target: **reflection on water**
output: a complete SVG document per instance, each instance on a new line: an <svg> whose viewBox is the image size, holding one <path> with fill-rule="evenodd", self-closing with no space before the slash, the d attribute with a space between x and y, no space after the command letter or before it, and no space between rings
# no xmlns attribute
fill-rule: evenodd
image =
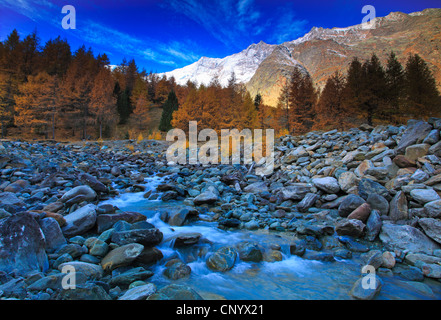
<svg viewBox="0 0 441 320"><path fill-rule="evenodd" d="M243 299L282 300L315 299L325 300L350 299L349 293L354 283L360 276L360 257L356 255L350 260L343 260L332 262L322 262L311 260L307 260L289 254L290 234L271 232L267 230L249 231L240 230L234 231L219 230L216 223L202 221L198 221L192 224L179 227L169 225L161 220L155 210L159 207L174 207L183 203L166 203L146 200L141 193L124 194L117 198L105 202L118 206L122 210L141 212L147 216L149 222L153 224L164 233L164 241L158 246L165 258L153 267L154 275L150 280L159 287L171 283L184 284L193 288L205 298L210 299L223 299L238 300ZM212 251L224 245L233 245L245 240L258 242L262 247L268 247L272 244L280 245L283 261L251 263L238 260L232 270L225 272L214 272L207 267L205 262L208 251ZM376 299L441 299L441 283L436 281L427 279L422 283L401 280L395 277L381 276L383 283L381 291ZM187 279L170 280L162 276L165 262L171 258L179 257L191 267L191 274ZM166 240L178 234L196 232L202 235L199 243L190 247L177 250L173 246L173 242ZM162 178L153 177L148 179L145 185L147 190L156 188L158 184L162 183Z"/></svg>

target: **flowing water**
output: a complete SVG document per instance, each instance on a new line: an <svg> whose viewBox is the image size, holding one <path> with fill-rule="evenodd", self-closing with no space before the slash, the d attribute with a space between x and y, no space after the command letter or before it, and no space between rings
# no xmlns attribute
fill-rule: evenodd
<svg viewBox="0 0 441 320"><path fill-rule="evenodd" d="M145 214L150 222L164 233L164 241L157 247L165 257L153 267L154 276L148 280L159 287L172 283L187 285L193 288L206 299L253 300L294 300L303 299L328 300L351 299L349 293L353 285L360 277L360 257L355 254L352 259L327 262L304 259L289 253L290 234L266 230L250 231L241 230L227 231L217 228L217 223L200 220L190 224L178 227L169 225L161 220L155 209L183 205L179 202L163 202L159 200L148 200L142 197L145 192L123 194L117 198L106 201L125 211L135 211ZM264 247L268 247L272 244L278 244L283 257L283 261L253 263L237 260L233 269L225 272L214 272L206 266L207 255L223 246L236 244L242 241L253 241ZM433 280L427 279L422 283L381 275L383 286L377 299L441 299L441 283ZM192 268L190 276L184 279L170 280L162 275L167 261L172 258L179 258ZM178 234L199 232L202 236L198 243L189 247L177 249L173 247L173 238ZM156 176L146 179L146 190L155 190L157 185L162 183L163 179Z"/></svg>

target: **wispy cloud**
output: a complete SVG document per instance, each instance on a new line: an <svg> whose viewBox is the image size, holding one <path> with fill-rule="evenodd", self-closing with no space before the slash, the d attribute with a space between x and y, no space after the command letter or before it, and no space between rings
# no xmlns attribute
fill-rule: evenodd
<svg viewBox="0 0 441 320"><path fill-rule="evenodd" d="M281 13L280 18L277 23L273 27L273 31L272 35L269 39L271 42L280 44L287 41L292 41L305 34L308 21L303 19L298 19L295 15L294 11L290 10L284 10L284 13Z"/></svg>
<svg viewBox="0 0 441 320"><path fill-rule="evenodd" d="M152 38L146 37L140 38L120 31L114 28L90 19L83 19L77 22L77 29L72 32L72 35L85 42L107 48L111 51L117 52L131 58L142 59L169 66L178 66L196 61L200 57L193 51L197 46L188 40L167 42L162 42ZM39 23L48 23L57 28L61 28L61 16L53 12L61 13L62 4L56 5L47 0L2 0L2 5Z"/></svg>
<svg viewBox="0 0 441 320"><path fill-rule="evenodd" d="M182 14L200 25L214 37L225 45L237 49L242 48L256 39L270 41L274 43L281 43L288 40L293 40L306 31L305 27L308 21L296 17L294 7L289 5L276 9L279 12L277 21L274 21L274 17L269 17L265 13L254 0L214 0L210 1L202 0L167 0L168 6L178 13ZM264 34L267 39L262 39Z"/></svg>

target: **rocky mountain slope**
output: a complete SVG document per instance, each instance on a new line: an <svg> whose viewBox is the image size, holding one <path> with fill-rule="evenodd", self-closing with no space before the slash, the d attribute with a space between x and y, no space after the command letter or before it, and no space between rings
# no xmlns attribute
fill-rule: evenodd
<svg viewBox="0 0 441 320"><path fill-rule="evenodd" d="M409 14L394 12L385 17L375 18L375 27L370 29L364 28L361 24L344 28L323 29L315 27L308 33L301 38L278 45L269 45L262 42L251 46L242 52L222 59L202 58L197 62L189 66L166 73L168 77L173 75L179 83L184 84L188 79L202 83L207 83L214 75L218 75L221 83L225 85L232 71L236 73L238 81L246 84L247 88L253 96L260 92L267 104L275 106L282 86L287 76L295 65L300 65L308 71L319 88L323 87L328 77L334 72L338 70L345 72L351 60L355 56L363 60L369 58L374 51L384 63L389 52L393 50L403 65L410 53L419 54L429 65L438 83L441 83L441 29L441 9L427 9L422 11Z"/></svg>

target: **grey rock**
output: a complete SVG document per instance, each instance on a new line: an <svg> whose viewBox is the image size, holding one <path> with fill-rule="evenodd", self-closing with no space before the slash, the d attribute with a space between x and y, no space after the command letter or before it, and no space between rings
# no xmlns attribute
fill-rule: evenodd
<svg viewBox="0 0 441 320"><path fill-rule="evenodd" d="M370 205L373 210L378 210L378 212L382 215L387 215L389 212L389 202L383 197L377 194L370 194L367 199L366 202Z"/></svg>
<svg viewBox="0 0 441 320"><path fill-rule="evenodd" d="M133 288L126 291L123 296L122 296L117 300L146 300L147 298L155 293L157 289L155 285L151 283L142 286L138 286Z"/></svg>
<svg viewBox="0 0 441 320"><path fill-rule="evenodd" d="M409 215L408 210L407 200L406 196L403 191L399 191L393 198L390 203L389 217L394 221L408 219Z"/></svg>
<svg viewBox="0 0 441 320"><path fill-rule="evenodd" d="M312 179L313 184L318 188L328 193L335 194L333 193L337 193L340 191L340 187L338 182L336 178L330 177L325 177L321 178L316 178Z"/></svg>
<svg viewBox="0 0 441 320"><path fill-rule="evenodd" d="M84 186L79 186L72 189L68 191L64 194L60 200L64 203L78 196L82 196L81 200L82 199L85 201L91 201L95 199L97 195L96 194L96 193L92 188L87 185L82 185Z"/></svg>
<svg viewBox="0 0 441 320"><path fill-rule="evenodd" d="M19 274L23 274L27 272L35 270L46 271L48 267L48 258L45 251L45 239L40 227L33 217L28 213L19 213L0 221L0 270L8 272L15 271Z"/></svg>
<svg viewBox="0 0 441 320"><path fill-rule="evenodd" d="M62 232L59 223L53 218L49 217L41 220L39 224L44 235L46 244L46 251L52 251L58 248L67 243L65 238Z"/></svg>
<svg viewBox="0 0 441 320"><path fill-rule="evenodd" d="M414 227L407 225L399 225L388 223L383 223L383 225L379 237L385 247L389 250L393 250L397 249L402 251L407 250L414 252L429 252L432 250L441 249L440 245L435 242L418 229Z"/></svg>
<svg viewBox="0 0 441 320"><path fill-rule="evenodd" d="M404 153L407 147L416 143L422 140L429 134L433 127L426 122L422 121L418 121L408 125L408 126L401 138L396 149L397 153Z"/></svg>
<svg viewBox="0 0 441 320"><path fill-rule="evenodd" d="M429 218L440 218L441 216L441 200L437 200L425 204L424 207L425 212Z"/></svg>
<svg viewBox="0 0 441 320"><path fill-rule="evenodd" d="M410 192L411 197L416 201L421 204L425 204L432 201L441 200L440 196L437 193L437 192L432 189L415 189Z"/></svg>
<svg viewBox="0 0 441 320"><path fill-rule="evenodd" d="M441 244L441 222L439 219L429 218L422 218L418 220L418 223L421 227L426 235L438 243Z"/></svg>
<svg viewBox="0 0 441 320"><path fill-rule="evenodd" d="M66 224L62 229L63 232L66 237L70 237L83 234L92 229L95 225L97 217L96 210L95 211L96 206L92 204L89 204L65 216Z"/></svg>
<svg viewBox="0 0 441 320"><path fill-rule="evenodd" d="M238 254L236 250L232 247L227 246L219 249L207 259L206 263L208 267L212 270L217 271L227 271L233 268L237 258Z"/></svg>
<svg viewBox="0 0 441 320"><path fill-rule="evenodd" d="M346 218L344 217L346 217L352 212L360 206L367 202L364 199L357 195L352 194L347 196L346 196L339 206L338 209L339 216Z"/></svg>
<svg viewBox="0 0 441 320"><path fill-rule="evenodd" d="M366 234L365 236L368 241L374 241L380 232L381 230L382 225L382 221L379 212L376 210L372 210L370 215L366 223Z"/></svg>

